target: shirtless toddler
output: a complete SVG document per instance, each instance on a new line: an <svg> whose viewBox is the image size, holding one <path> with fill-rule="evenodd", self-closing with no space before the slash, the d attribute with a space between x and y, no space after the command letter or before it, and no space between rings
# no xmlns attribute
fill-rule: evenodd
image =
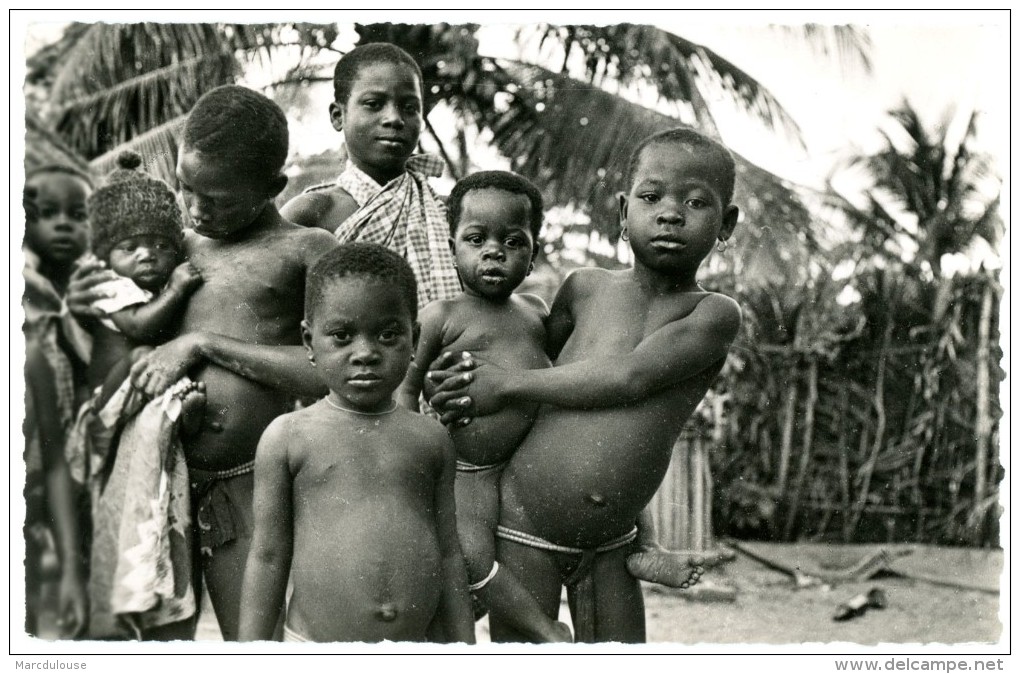
<svg viewBox="0 0 1020 674"><path fill-rule="evenodd" d="M345 642L414 641L475 641L465 573L456 531L454 493L455 455L450 439L439 423L398 406L392 395L407 373L418 334L415 278L410 267L400 256L376 244L348 244L324 256L313 268L307 290L302 333L310 361L330 389L328 396L307 408L278 418L267 427L256 452L255 535L244 578L240 633L243 640L271 638L282 610L289 577L294 590L285 609L284 641Z"/></svg>
<svg viewBox="0 0 1020 674"><path fill-rule="evenodd" d="M453 299L432 302L421 311L422 331L415 357L401 391L401 403L409 409L417 410L426 367L444 351L469 351L510 370L550 367L545 351L545 326L548 309L540 297L512 292L533 269L543 215L542 196L536 187L519 175L501 171L474 173L456 184L448 200L450 245L464 291ZM469 426L450 426L458 457L456 491L459 535L465 554L472 591L485 603L500 603L529 637L541 641L572 641L568 626L548 619L510 575L500 572L495 560L495 533L499 511L499 481L501 470L533 422L538 404L523 402L473 420Z"/></svg>

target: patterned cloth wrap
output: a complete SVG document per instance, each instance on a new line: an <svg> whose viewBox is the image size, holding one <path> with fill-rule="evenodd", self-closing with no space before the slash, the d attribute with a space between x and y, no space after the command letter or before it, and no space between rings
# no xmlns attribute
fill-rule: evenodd
<svg viewBox="0 0 1020 674"><path fill-rule="evenodd" d="M449 233L445 207L428 182L428 176L440 177L444 166L441 159L432 155L417 155L408 159L405 172L382 187L348 160L342 173L334 184L312 187L308 192L340 186L358 203L359 209L340 225L335 233L341 243L356 241L378 243L406 257L414 273L418 288L418 309L432 301L453 298L461 292L461 286L448 245Z"/></svg>
<svg viewBox="0 0 1020 674"><path fill-rule="evenodd" d="M23 326L26 340L36 340L55 377L58 412L65 432L70 429L75 417L75 387L73 367L69 357L63 348L68 348L84 363L88 363L92 344L91 337L75 321L51 281L39 272L40 258L33 252L23 247L25 259L23 274L25 285L22 306L25 316Z"/></svg>
<svg viewBox="0 0 1020 674"><path fill-rule="evenodd" d="M91 492L94 535L91 558L89 635L93 638L111 638L129 633L138 638L143 630L193 617L197 609L192 583L193 561L189 482L183 450L177 431L181 408L180 391L190 383L185 377L161 396L148 400L125 381L102 409L95 409L96 397L83 405L71 434L67 450L73 478L87 483Z"/></svg>

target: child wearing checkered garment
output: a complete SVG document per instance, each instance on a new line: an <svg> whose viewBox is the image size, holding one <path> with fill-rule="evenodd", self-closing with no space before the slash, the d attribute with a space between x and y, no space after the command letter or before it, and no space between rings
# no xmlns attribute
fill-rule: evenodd
<svg viewBox="0 0 1020 674"><path fill-rule="evenodd" d="M452 299L462 291L449 248L445 207L428 182L428 177L442 175L443 161L430 155L414 155L423 123L423 95L421 70L409 54L392 44L376 43L355 48L338 62L334 76L335 101L330 104L330 117L335 130L344 132L347 159L345 169L334 184L313 187L284 206L280 214L298 225L322 228L334 233L341 243L360 241L381 244L405 257L413 269L418 286L418 308L436 300Z"/></svg>

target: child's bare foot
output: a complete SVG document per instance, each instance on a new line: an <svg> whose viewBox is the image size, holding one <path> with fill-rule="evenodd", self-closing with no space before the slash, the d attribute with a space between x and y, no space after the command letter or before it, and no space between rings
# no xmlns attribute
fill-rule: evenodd
<svg viewBox="0 0 1020 674"><path fill-rule="evenodd" d="M631 575L639 579L675 588L687 589L698 582L705 569L705 561L700 555L682 552L670 551L660 547L645 547L640 551L628 556L626 562L627 568Z"/></svg>
<svg viewBox="0 0 1020 674"><path fill-rule="evenodd" d="M553 621L551 628L545 636L544 643L573 643L573 636L569 626L562 622L558 621Z"/></svg>
<svg viewBox="0 0 1020 674"><path fill-rule="evenodd" d="M182 407L180 416L181 432L184 436L192 436L198 433L201 429L204 418L206 399L205 384L201 382L191 382L180 390L176 395L180 399Z"/></svg>

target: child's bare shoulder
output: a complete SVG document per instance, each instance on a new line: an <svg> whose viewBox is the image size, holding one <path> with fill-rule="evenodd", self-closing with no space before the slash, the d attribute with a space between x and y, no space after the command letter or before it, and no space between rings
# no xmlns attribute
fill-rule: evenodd
<svg viewBox="0 0 1020 674"><path fill-rule="evenodd" d="M595 267L583 267L568 273L561 286L561 292L567 291L573 294L585 294L593 292L608 283L612 282L615 276L613 271Z"/></svg>
<svg viewBox="0 0 1020 674"><path fill-rule="evenodd" d="M290 200L281 210L281 215L288 220L304 227L317 228L330 232L335 231L338 226L360 208L357 202L343 187L333 186L304 193Z"/></svg>
<svg viewBox="0 0 1020 674"><path fill-rule="evenodd" d="M445 427L436 420L427 416L399 408L396 413L400 414L401 430L407 442L413 443L417 447L427 454L438 459L445 458L446 454L453 451L453 446L448 432Z"/></svg>
<svg viewBox="0 0 1020 674"><path fill-rule="evenodd" d="M543 321L549 314L549 308L546 303L540 296L528 293L521 293L512 295L519 309L527 313L531 314Z"/></svg>

